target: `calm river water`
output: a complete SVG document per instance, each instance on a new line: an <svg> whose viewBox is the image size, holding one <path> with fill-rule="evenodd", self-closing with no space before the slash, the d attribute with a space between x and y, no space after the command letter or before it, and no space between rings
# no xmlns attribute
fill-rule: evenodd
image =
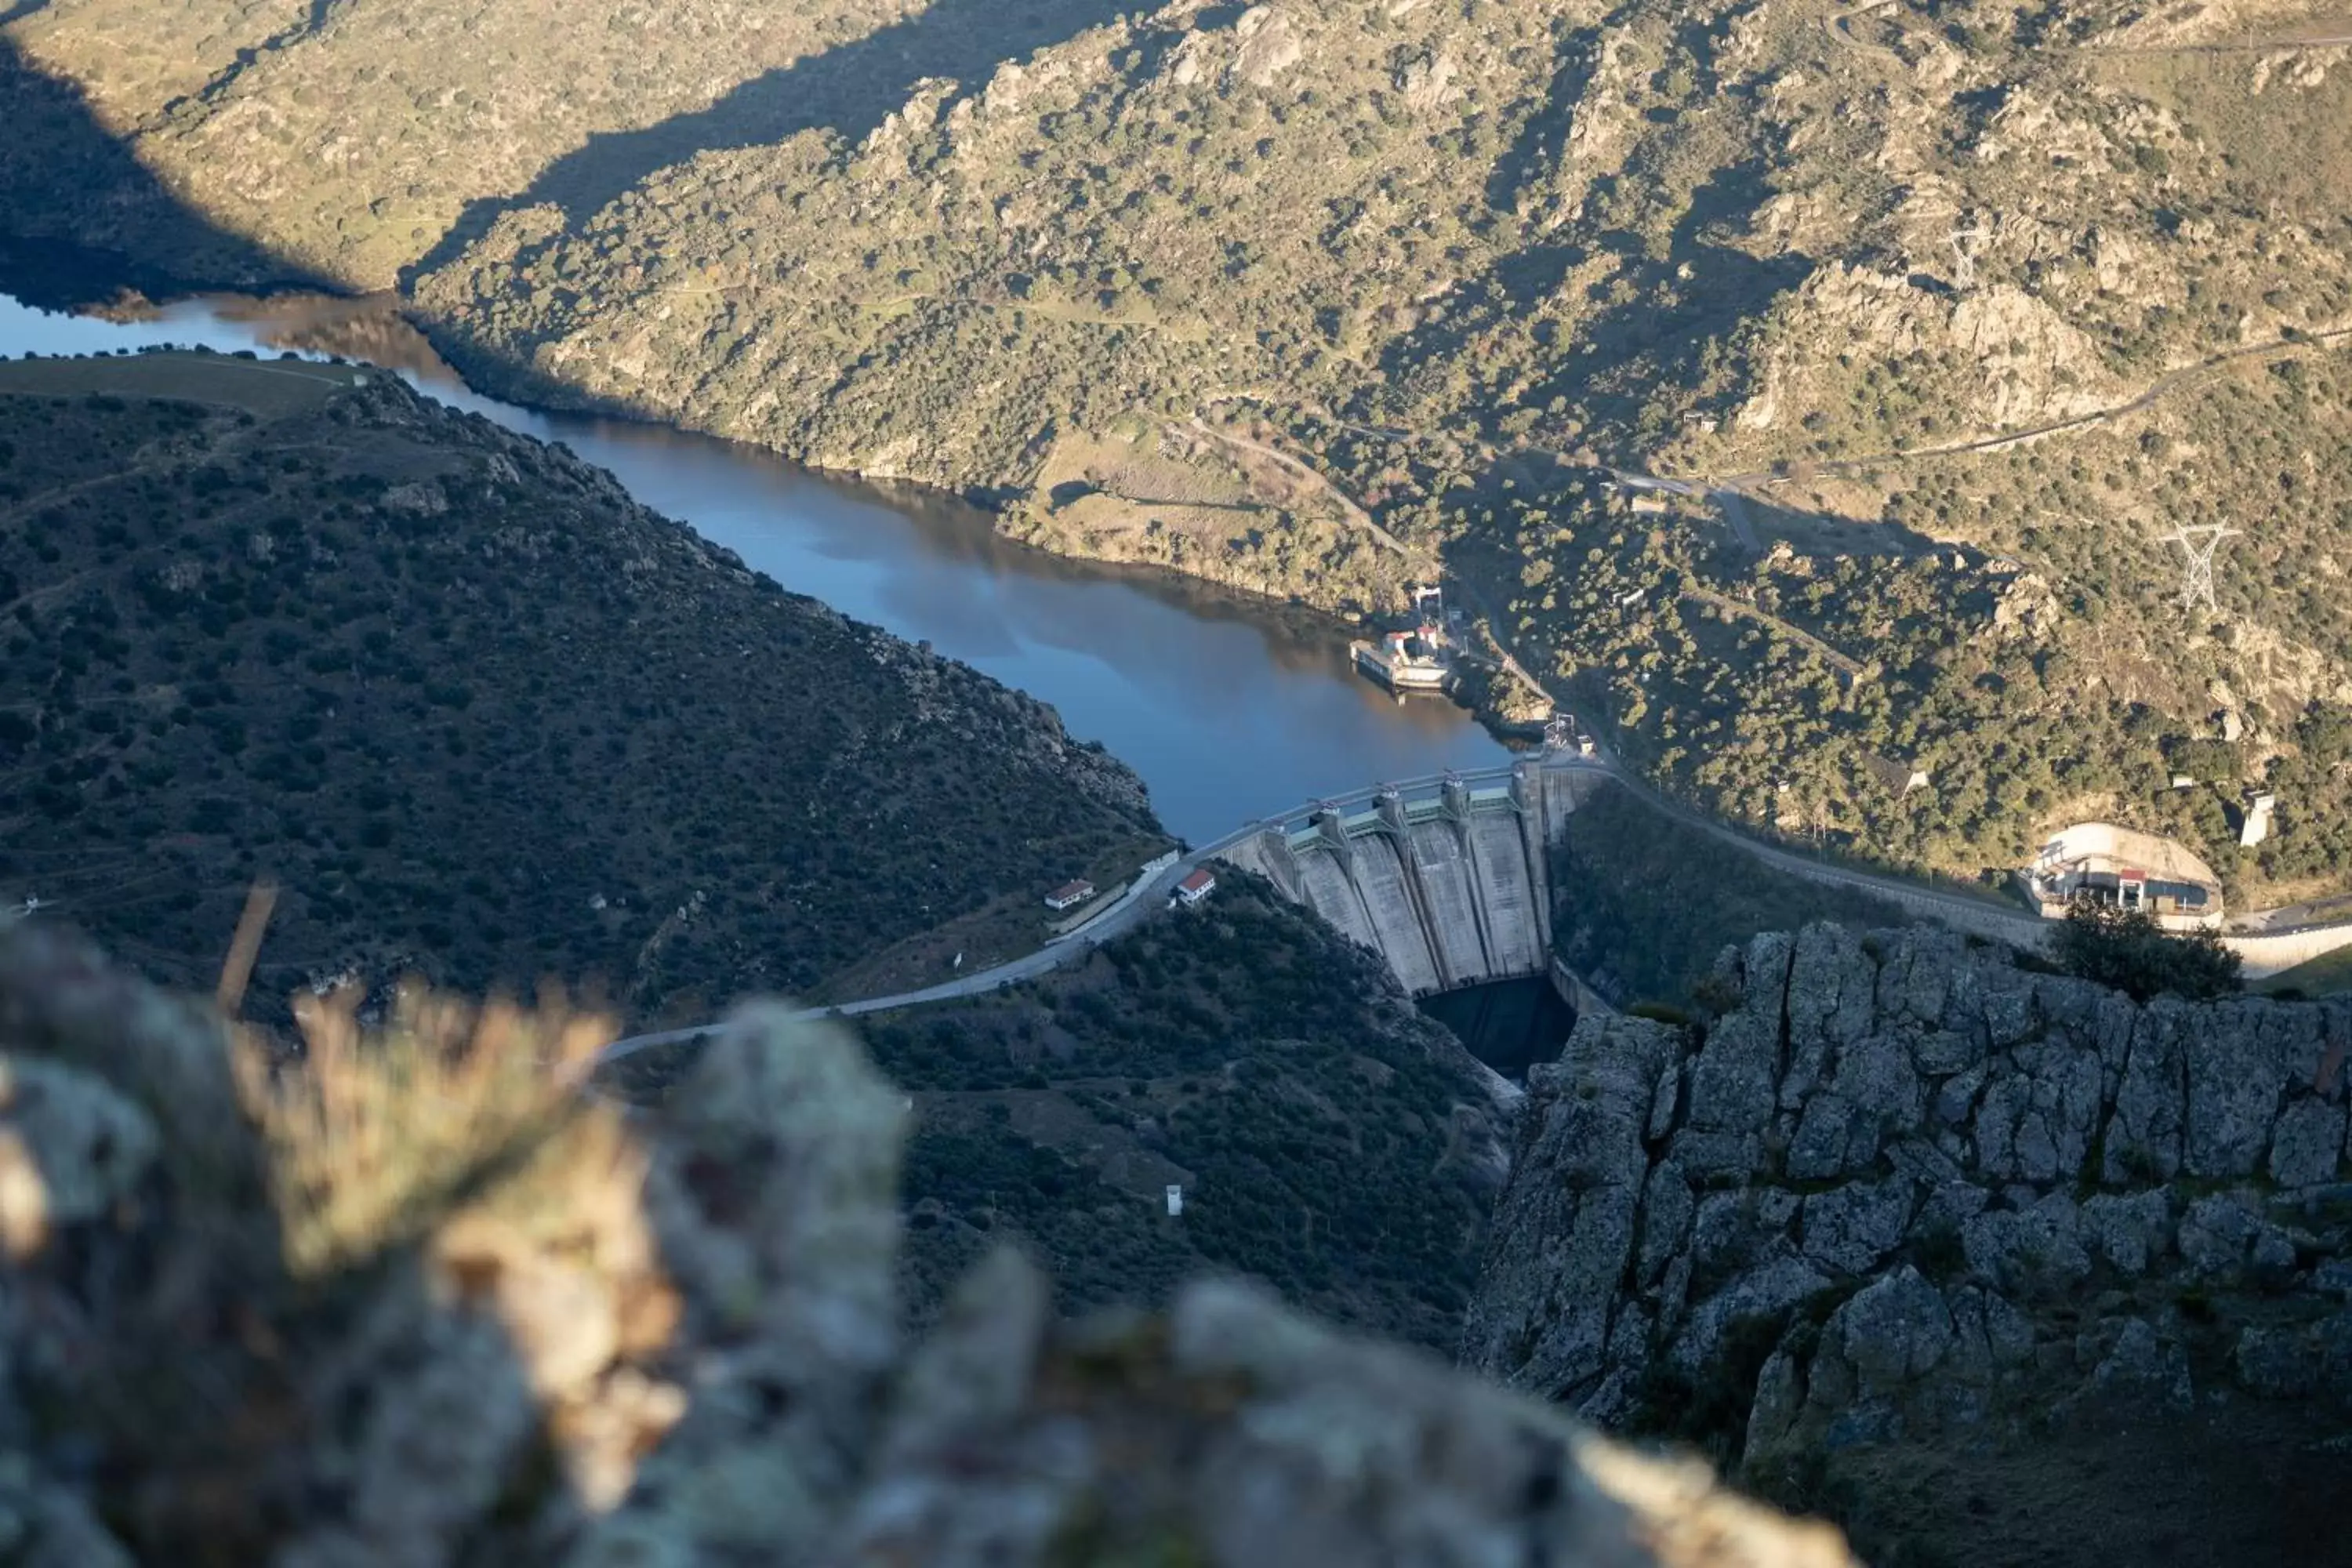
<svg viewBox="0 0 2352 1568"><path fill-rule="evenodd" d="M571 449L614 472L642 502L687 523L785 585L978 668L1055 706L1075 736L1100 742L1145 779L1162 822L1194 843L1210 842L1245 822L1319 795L1447 768L1491 765L1507 753L1465 713L1435 700L1399 704L1353 674L1339 632L1303 628L1247 600L1177 580L1066 561L999 540L980 510L936 494L881 489L810 473L753 448L655 426L536 412L473 395L410 331L373 310L336 301L197 300L167 307L153 320L128 322L44 313L0 295L0 354L93 353L167 342L220 349L329 349L396 368L430 395Z"/></svg>

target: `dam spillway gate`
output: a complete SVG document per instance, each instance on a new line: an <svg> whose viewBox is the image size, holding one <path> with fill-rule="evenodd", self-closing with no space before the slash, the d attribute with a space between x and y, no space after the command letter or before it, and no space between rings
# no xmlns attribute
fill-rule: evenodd
<svg viewBox="0 0 2352 1568"><path fill-rule="evenodd" d="M1415 996L1550 972L1552 891L1549 852L1579 800L1600 783L1600 772L1528 760L1503 768L1381 785L1337 800L1317 802L1233 842L1219 858L1265 876L1286 898L1312 909L1336 929L1379 954L1403 986Z"/></svg>

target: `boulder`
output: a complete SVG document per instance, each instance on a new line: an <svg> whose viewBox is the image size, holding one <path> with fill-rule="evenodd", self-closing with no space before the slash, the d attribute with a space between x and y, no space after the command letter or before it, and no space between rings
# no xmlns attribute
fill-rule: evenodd
<svg viewBox="0 0 2352 1568"><path fill-rule="evenodd" d="M1932 1102L1932 1113L1935 1123L1943 1128L1965 1128L1972 1123L1980 1100L1991 1077L1989 1065L1979 1062L1956 1074L1937 1087Z"/></svg>
<svg viewBox="0 0 2352 1568"><path fill-rule="evenodd" d="M1737 1181L1751 1180L1763 1165L1763 1143L1758 1133L1706 1131L1686 1127L1675 1133L1669 1144L1667 1158L1682 1167L1694 1181L1726 1177Z"/></svg>
<svg viewBox="0 0 2352 1568"><path fill-rule="evenodd" d="M1936 1028L1912 1037L1911 1047L1915 1064L1922 1074L1943 1077L1966 1071L1979 1065L1985 1058L1985 1042L1980 1037Z"/></svg>
<svg viewBox="0 0 2352 1568"><path fill-rule="evenodd" d="M130 1193L155 1159L161 1139L147 1112L96 1076L37 1057L0 1054L0 1246L20 1258L42 1247L55 1228L91 1221Z"/></svg>
<svg viewBox="0 0 2352 1568"><path fill-rule="evenodd" d="M1689 1373L1705 1367L1733 1326L1745 1321L1776 1318L1832 1287L1830 1280L1799 1256L1783 1240L1766 1257L1690 1311L1668 1354L1672 1363Z"/></svg>
<svg viewBox="0 0 2352 1568"><path fill-rule="evenodd" d="M2300 1187L2335 1180L2347 1135L2347 1107L2311 1096L2301 1096L2291 1100L2280 1113L2273 1131L2267 1163L2267 1174L2281 1187Z"/></svg>
<svg viewBox="0 0 2352 1568"><path fill-rule="evenodd" d="M1953 1319L1942 1293L1906 1264L1864 1288L1838 1309L1824 1330L1824 1342L1835 1345L1864 1394L1891 1395L1937 1367L1955 1345Z"/></svg>
<svg viewBox="0 0 2352 1568"><path fill-rule="evenodd" d="M1888 1022L1936 1027L1941 1025L1956 974L1967 963L1968 952L1963 938L1943 927L1924 925L1906 928L1888 945L1880 965L1876 1003L1878 1016ZM1974 1036L1974 1031L1954 1031Z"/></svg>
<svg viewBox="0 0 2352 1568"><path fill-rule="evenodd" d="M2298 1264L2299 1255L2295 1241L2290 1234L2277 1226L2265 1224L2257 1232L2252 1247L2250 1276L2257 1283L2267 1289L2284 1289Z"/></svg>
<svg viewBox="0 0 2352 1568"><path fill-rule="evenodd" d="M1929 1192L1916 1215L1911 1227L1914 1235L1923 1237L1944 1231L1957 1237L1968 1221L1983 1213L1990 1205L1992 1194L1984 1188L1957 1180L1939 1184Z"/></svg>
<svg viewBox="0 0 2352 1568"><path fill-rule="evenodd" d="M2116 1093L2104 1151L2103 1182L2116 1185L2168 1180L2180 1169L2182 1131L2186 1115L2185 1059L2194 1037L2194 1019L2189 1009L2169 997L2159 998L2141 1013L2132 1033Z"/></svg>
<svg viewBox="0 0 2352 1568"><path fill-rule="evenodd" d="M1680 1167L1670 1160L1660 1163L1652 1173L1643 1195L1640 1249L1635 1278L1642 1289L1655 1287L1669 1264L1689 1238L1697 1205L1696 1197Z"/></svg>
<svg viewBox="0 0 2352 1568"><path fill-rule="evenodd" d="M2168 1249L2171 1237L2171 1198L2168 1189L2156 1188L2127 1195L2096 1194L2086 1200L2081 1208L2082 1234L2085 1244L2118 1271L2133 1277L2146 1273L2152 1260Z"/></svg>
<svg viewBox="0 0 2352 1568"><path fill-rule="evenodd" d="M2244 1278L2254 1241L2263 1229L2261 1218L2250 1202L2234 1194L2210 1194L2189 1203L2179 1224L2175 1244L2194 1276L2208 1282L2234 1283Z"/></svg>
<svg viewBox="0 0 2352 1568"><path fill-rule="evenodd" d="M1924 1185L1931 1188L1963 1181L1965 1173L1959 1163L1932 1144L1921 1140L1915 1139L1891 1145L1886 1152L1887 1161L1895 1169Z"/></svg>
<svg viewBox="0 0 2352 1568"><path fill-rule="evenodd" d="M1786 1008L1788 1067L1777 1091L1781 1108L1793 1110L1804 1103L1840 1051L1862 1038L1873 1026L1878 967L1855 935L1840 926L1817 921L1803 928L1796 941L1789 975Z"/></svg>
<svg viewBox="0 0 2352 1568"><path fill-rule="evenodd" d="M1785 1157L1785 1171L1791 1180L1810 1181L1871 1170L1890 1141L1905 1141L1919 1131L1925 1108L1924 1088L1906 1045L1899 1036L1875 1033L1853 1043L1840 1053L1829 1086L1804 1104Z"/></svg>
<svg viewBox="0 0 2352 1568"><path fill-rule="evenodd" d="M2064 1194L2053 1194L2027 1208L1987 1212L1964 1222L1960 1231L1969 1268L1977 1280L2010 1294L2063 1290L2080 1281L2090 1270L2090 1260L2081 1246L2077 1206Z"/></svg>
<svg viewBox="0 0 2352 1568"><path fill-rule="evenodd" d="M2036 1341L2031 1321L2003 1297L1970 1284L1952 1288L1946 1295L1953 1325L1953 1343L1947 1363L1956 1379L1977 1384L1990 1384L2000 1373L2018 1368L2032 1360Z"/></svg>
<svg viewBox="0 0 2352 1568"><path fill-rule="evenodd" d="M1783 1157L1784 1173L1792 1181L1812 1182L1832 1178L1844 1171L1856 1118L1856 1109L1840 1094L1824 1091L1814 1094L1804 1107Z"/></svg>
<svg viewBox="0 0 2352 1568"><path fill-rule="evenodd" d="M2187 1083L2183 1165L2190 1174L2205 1177L2242 1177L2255 1173L2267 1149L2285 1087L2282 1032L2272 1008L2260 1004L2231 1003L2199 1009L2191 1025L2196 1047L2184 1053Z"/></svg>
<svg viewBox="0 0 2352 1568"><path fill-rule="evenodd" d="M1693 1130L1734 1132L1759 1132L1770 1120L1774 1105L1774 1077L1780 1056L1780 1020L1745 1007L1717 1021L1691 1068L1687 1121Z"/></svg>
<svg viewBox="0 0 2352 1568"><path fill-rule="evenodd" d="M1843 1169L1856 1173L1871 1169L1888 1141L1906 1138L1919 1131L1925 1108L1923 1084L1901 1037L1886 1034L1870 1036L1840 1055L1832 1088L1852 1106Z"/></svg>
<svg viewBox="0 0 2352 1568"><path fill-rule="evenodd" d="M1750 1187L1740 1191L1711 1193L1699 1199L1691 1230L1688 1252L1692 1267L1692 1289L1704 1296L1758 1261L1772 1245L1785 1241L1787 1227L1785 1215L1777 1222L1763 1202L1766 1194Z"/></svg>
<svg viewBox="0 0 2352 1568"><path fill-rule="evenodd" d="M2021 1180L2042 1184L2072 1179L2081 1171L2102 1110L2100 1063L2095 1053L2046 1045L2020 1047L2013 1058L2017 1071L1999 1078L1988 1087L1975 1120L1978 1163L1984 1174L1997 1180Z"/></svg>
<svg viewBox="0 0 2352 1568"><path fill-rule="evenodd" d="M1970 968L1977 980L1977 1005L1984 1036L1990 1049L1999 1053L2032 1039L2042 1021L2036 1001L2038 978L2006 963L1974 963Z"/></svg>
<svg viewBox="0 0 2352 1568"><path fill-rule="evenodd" d="M1805 1256L1827 1269L1848 1274L1864 1274L1901 1246L1910 1219L1914 1203L1913 1184L1907 1177L1895 1177L1874 1184L1854 1184L1805 1198L1802 1211L1801 1248Z"/></svg>

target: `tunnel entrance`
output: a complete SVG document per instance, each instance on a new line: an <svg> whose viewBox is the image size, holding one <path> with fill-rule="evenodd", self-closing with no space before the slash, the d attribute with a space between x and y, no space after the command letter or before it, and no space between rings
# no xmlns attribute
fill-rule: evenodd
<svg viewBox="0 0 2352 1568"><path fill-rule="evenodd" d="M1575 1009L1555 988L1548 977L1539 975L1480 984L1424 996L1417 1004L1425 1015L1448 1026L1480 1062L1514 1081L1523 1081L1530 1065L1558 1058L1575 1023Z"/></svg>

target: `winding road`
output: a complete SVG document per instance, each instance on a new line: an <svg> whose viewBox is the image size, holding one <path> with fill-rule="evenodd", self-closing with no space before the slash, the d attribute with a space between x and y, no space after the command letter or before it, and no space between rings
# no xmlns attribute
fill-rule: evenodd
<svg viewBox="0 0 2352 1568"><path fill-rule="evenodd" d="M1050 942L1037 951L982 972L920 989L804 1009L795 1016L810 1019L866 1015L983 994L1084 960L1102 942L1126 933L1169 908L1173 889L1185 876L1240 841L1274 825L1320 808L1362 806L1388 790L1422 791L1451 776L1475 785L1507 780L1515 763L1499 767L1374 784L1310 803L1287 815L1252 821L1214 843L1191 851L1126 894L1118 905L1076 931ZM1669 818L1753 856L1768 865L1811 880L1839 884L1890 900L1913 912L1946 914L1964 929L1994 933L2030 946L2046 933L2047 924L2031 914L1895 878L1833 865L1760 843L1659 793L1606 752L1591 758L1560 752L1545 753L1540 764L1548 769L1597 773L1609 776ZM714 1022L628 1037L607 1047L598 1060L606 1065L662 1046L691 1041L720 1027Z"/></svg>
<svg viewBox="0 0 2352 1568"><path fill-rule="evenodd" d="M1211 845L1184 855L1155 875L1139 881L1109 910L1067 935L1052 939L1039 950L989 969L928 987L801 1010L798 1017L849 1016L977 995L1051 972L1076 959L1082 959L1104 941L1128 932L1153 913L1164 910L1177 884L1206 860L1266 825L1255 821ZM607 1064L653 1047L688 1041L714 1031L717 1022L633 1036L608 1046L598 1059Z"/></svg>
<svg viewBox="0 0 2352 1568"><path fill-rule="evenodd" d="M1350 523L1392 552L1410 557L1413 552L1381 526L1366 510L1307 462L1272 446L1212 426L1196 416L1188 427L1210 440L1264 456L1339 506Z"/></svg>

